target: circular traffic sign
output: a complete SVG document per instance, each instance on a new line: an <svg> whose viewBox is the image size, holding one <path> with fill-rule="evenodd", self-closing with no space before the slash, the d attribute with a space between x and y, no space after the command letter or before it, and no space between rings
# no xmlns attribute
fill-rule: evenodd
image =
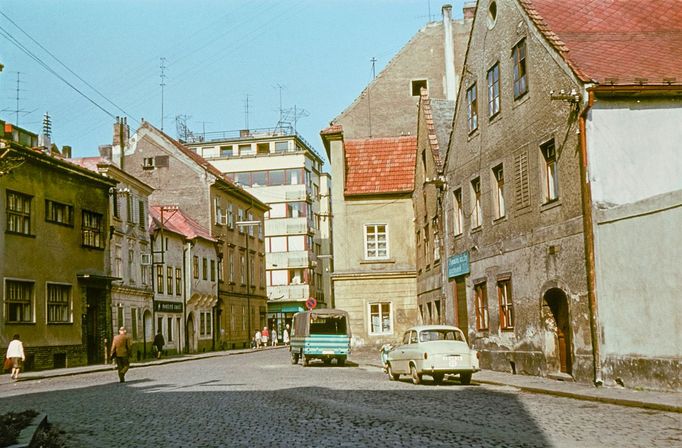
<svg viewBox="0 0 682 448"><path fill-rule="evenodd" d="M317 300L313 297L311 297L307 299L306 303L306 307L310 310L311 310L316 307L317 304Z"/></svg>

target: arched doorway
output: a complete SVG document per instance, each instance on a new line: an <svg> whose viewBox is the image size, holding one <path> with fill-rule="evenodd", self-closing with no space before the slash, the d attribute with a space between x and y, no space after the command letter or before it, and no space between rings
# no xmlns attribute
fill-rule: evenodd
<svg viewBox="0 0 682 448"><path fill-rule="evenodd" d="M194 322L194 314L190 313L187 319L186 327L188 342L189 353L194 353L197 351L196 342L196 338Z"/></svg>
<svg viewBox="0 0 682 448"><path fill-rule="evenodd" d="M558 362L558 370L563 373L572 374L572 364L571 333L568 300L564 291L558 288L551 288L543 295L543 315L545 322L546 331L554 334L554 338L555 347L554 354ZM551 349L545 355L551 355Z"/></svg>

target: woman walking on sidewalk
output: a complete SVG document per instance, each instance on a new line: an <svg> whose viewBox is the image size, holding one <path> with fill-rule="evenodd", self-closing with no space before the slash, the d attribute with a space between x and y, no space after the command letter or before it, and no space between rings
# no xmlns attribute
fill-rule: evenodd
<svg viewBox="0 0 682 448"><path fill-rule="evenodd" d="M7 350L6 358L12 360L13 364L12 365L11 378L17 380L20 371L21 365L25 359L23 344L20 339L19 334L15 334L12 341L10 343Z"/></svg>

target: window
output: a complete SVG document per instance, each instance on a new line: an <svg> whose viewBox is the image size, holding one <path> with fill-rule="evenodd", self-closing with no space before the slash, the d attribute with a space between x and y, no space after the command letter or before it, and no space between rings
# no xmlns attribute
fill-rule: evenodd
<svg viewBox="0 0 682 448"><path fill-rule="evenodd" d="M211 259L210 262L210 281L214 282L216 279L216 269L215 260Z"/></svg>
<svg viewBox="0 0 682 448"><path fill-rule="evenodd" d="M515 99L519 98L528 92L528 87L526 65L526 44L525 39L520 42L512 49L513 59L513 72L514 94Z"/></svg>
<svg viewBox="0 0 682 448"><path fill-rule="evenodd" d="M544 184L544 188L545 202L550 202L558 199L559 195L558 173L558 169L555 146L553 139L541 146L541 150L544 161L544 171L543 175L545 183Z"/></svg>
<svg viewBox="0 0 682 448"><path fill-rule="evenodd" d="M146 219L147 215L146 211L145 202L139 199L138 204L139 226L142 230L146 229L147 223Z"/></svg>
<svg viewBox="0 0 682 448"><path fill-rule="evenodd" d="M7 231L9 232L30 235L31 225L31 205L32 197L30 196L7 190Z"/></svg>
<svg viewBox="0 0 682 448"><path fill-rule="evenodd" d="M221 256L217 261L217 277L219 282L223 282L224 278L224 270L223 272L224 266L223 259Z"/></svg>
<svg viewBox="0 0 682 448"><path fill-rule="evenodd" d="M440 259L440 244L439 225L437 217L432 218L432 224L431 228L433 236L433 258L434 262L438 262Z"/></svg>
<svg viewBox="0 0 682 448"><path fill-rule="evenodd" d="M373 224L369 225L365 225L365 259L385 259L389 258L388 245L387 225L383 224Z"/></svg>
<svg viewBox="0 0 682 448"><path fill-rule="evenodd" d="M242 285L246 284L245 274L246 276L246 266L245 255L244 253L240 253L240 281Z"/></svg>
<svg viewBox="0 0 682 448"><path fill-rule="evenodd" d="M494 117L500 110L500 93L499 70L499 63L497 63L487 72L488 96L488 114L490 118Z"/></svg>
<svg viewBox="0 0 682 448"><path fill-rule="evenodd" d="M203 257L202 260L202 278L203 280L207 280L208 278L208 259L205 257Z"/></svg>
<svg viewBox="0 0 682 448"><path fill-rule="evenodd" d="M369 304L370 319L370 334L392 334L391 311L391 302L385 302L383 303L373 303Z"/></svg>
<svg viewBox="0 0 682 448"><path fill-rule="evenodd" d="M199 279L199 257L197 256L193 256L193 278L195 279Z"/></svg>
<svg viewBox="0 0 682 448"><path fill-rule="evenodd" d="M157 281L156 284L157 288L157 292L163 294L164 292L164 281L163 270L163 266L158 265L156 268Z"/></svg>
<svg viewBox="0 0 682 448"><path fill-rule="evenodd" d="M477 96L477 87L475 83L466 90L467 105L468 129L470 133L474 131L478 128Z"/></svg>
<svg viewBox="0 0 682 448"><path fill-rule="evenodd" d="M103 219L103 215L101 214L85 210L82 210L82 245L87 247L100 248L104 248L103 226L104 224Z"/></svg>
<svg viewBox="0 0 682 448"><path fill-rule="evenodd" d="M155 165L154 162L154 157L143 158L143 169L153 169Z"/></svg>
<svg viewBox="0 0 682 448"><path fill-rule="evenodd" d="M234 275L235 272L234 267L234 250L232 249L228 249L228 280L230 283L234 283L235 276Z"/></svg>
<svg viewBox="0 0 682 448"><path fill-rule="evenodd" d="M66 323L71 322L71 285L59 285L48 283L47 286L47 324L62 323Z"/></svg>
<svg viewBox="0 0 682 448"><path fill-rule="evenodd" d="M233 205L230 203L228 203L227 210L227 224L230 229L234 229L234 220Z"/></svg>
<svg viewBox="0 0 682 448"><path fill-rule="evenodd" d="M174 270L172 266L167 266L166 271L166 292L169 296L173 294L173 274Z"/></svg>
<svg viewBox="0 0 682 448"><path fill-rule="evenodd" d="M514 320L512 296L511 281L510 279L506 279L498 281L497 286L500 311L500 326L502 330L513 330L514 326Z"/></svg>
<svg viewBox="0 0 682 448"><path fill-rule="evenodd" d="M287 141L278 141L276 142L275 143L275 152L278 153L285 152L287 151L289 146L289 142Z"/></svg>
<svg viewBox="0 0 682 448"><path fill-rule="evenodd" d="M178 297L182 294L182 286L181 269L179 268L175 268L175 292Z"/></svg>
<svg viewBox="0 0 682 448"><path fill-rule="evenodd" d="M127 271L127 275L128 279L131 283L135 283L135 278L133 277L134 271L133 272L134 262L134 257L135 253L133 248L128 250ZM128 244L132 244L131 240Z"/></svg>
<svg viewBox="0 0 682 448"><path fill-rule="evenodd" d="M453 196L454 196L453 211L454 216L453 231L455 236L463 234L463 218L462 195L462 191L460 187L454 191Z"/></svg>
<svg viewBox="0 0 682 448"><path fill-rule="evenodd" d="M138 338L138 309L133 307L132 309L131 307L131 327L132 339L135 340Z"/></svg>
<svg viewBox="0 0 682 448"><path fill-rule="evenodd" d="M242 208L238 208L237 221L238 222L244 221L244 211ZM244 233L244 226L238 226L239 228L239 233Z"/></svg>
<svg viewBox="0 0 682 448"><path fill-rule="evenodd" d="M250 144L241 144L239 145L238 146L239 154L240 156L245 155L254 155L255 151L252 145Z"/></svg>
<svg viewBox="0 0 682 448"><path fill-rule="evenodd" d="M269 172L269 180L268 184L271 186L275 186L284 185L285 183L286 176L285 175L285 171L283 170L273 170Z"/></svg>
<svg viewBox="0 0 682 448"><path fill-rule="evenodd" d="M73 206L56 202L51 200L45 200L45 221L70 226L73 226Z"/></svg>
<svg viewBox="0 0 682 448"><path fill-rule="evenodd" d="M267 143L258 143L257 146L257 154L269 154L270 150L269 147L270 147L269 143L265 142Z"/></svg>
<svg viewBox="0 0 682 448"><path fill-rule="evenodd" d="M414 96L420 96L421 94L421 88L424 88L428 90L428 84L427 80L423 79L419 80L412 80L411 83L411 95Z"/></svg>
<svg viewBox="0 0 682 448"><path fill-rule="evenodd" d="M223 218L224 214L224 212L221 205L220 198L214 198L215 221L215 224L221 225L224 224Z"/></svg>
<svg viewBox="0 0 682 448"><path fill-rule="evenodd" d="M116 327L118 328L125 325L124 318L124 310L123 305L119 304L117 307L117 323Z"/></svg>
<svg viewBox="0 0 682 448"><path fill-rule="evenodd" d="M288 270L273 270L268 272L268 276L269 282L268 286L282 286L290 284L288 278L289 274Z"/></svg>
<svg viewBox="0 0 682 448"><path fill-rule="evenodd" d="M6 280L5 300L6 310L5 308L6 318L6 322L11 323L26 323L33 322L33 298L34 284L33 282L13 280Z"/></svg>
<svg viewBox="0 0 682 448"><path fill-rule="evenodd" d="M476 321L476 327L477 331L484 331L488 330L489 326L487 292L486 283L480 283L475 285L474 290Z"/></svg>
<svg viewBox="0 0 682 448"><path fill-rule="evenodd" d="M254 235L254 226L252 225L248 225L248 232L249 236L253 237ZM248 213L247 217L247 221L254 221L252 213Z"/></svg>
<svg viewBox="0 0 682 448"><path fill-rule="evenodd" d="M251 173L251 186L266 186L267 184L267 172L265 171L259 171Z"/></svg>
<svg viewBox="0 0 682 448"><path fill-rule="evenodd" d="M211 312L203 311L200 314L200 318L199 333L201 337L210 337L212 334L212 316Z"/></svg>
<svg viewBox="0 0 682 448"><path fill-rule="evenodd" d="M220 156L223 157L232 157L233 155L233 146L231 145L227 146L220 146Z"/></svg>
<svg viewBox="0 0 682 448"><path fill-rule="evenodd" d="M134 199L132 195L127 193L126 198L126 218L128 223L133 223L134 221L134 214L133 207Z"/></svg>
<svg viewBox="0 0 682 448"><path fill-rule="evenodd" d="M494 179L495 195L495 207L496 219L503 218L506 214L506 210L504 194L504 176L503 165L501 164L492 169Z"/></svg>
<svg viewBox="0 0 682 448"><path fill-rule="evenodd" d="M242 326L242 331L247 331L247 316L246 307L244 306L242 306L242 314L241 318Z"/></svg>
<svg viewBox="0 0 682 448"><path fill-rule="evenodd" d="M471 218L472 220L472 229L476 229L482 225L482 216L481 197L480 178L476 178L471 181L471 192L473 207Z"/></svg>
<svg viewBox="0 0 682 448"><path fill-rule="evenodd" d="M118 219L120 219L120 204L118 198L118 194L120 194L116 191L113 191L115 192L111 195L112 199L112 202L113 216Z"/></svg>

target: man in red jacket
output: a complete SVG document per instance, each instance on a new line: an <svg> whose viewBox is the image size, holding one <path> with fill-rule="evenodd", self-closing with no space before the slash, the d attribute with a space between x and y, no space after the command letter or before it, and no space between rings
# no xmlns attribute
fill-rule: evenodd
<svg viewBox="0 0 682 448"><path fill-rule="evenodd" d="M112 343L110 356L116 360L119 379L121 383L125 382L125 375L129 368L129 359L132 349L132 340L127 334L125 327L119 327L119 334L114 337Z"/></svg>

